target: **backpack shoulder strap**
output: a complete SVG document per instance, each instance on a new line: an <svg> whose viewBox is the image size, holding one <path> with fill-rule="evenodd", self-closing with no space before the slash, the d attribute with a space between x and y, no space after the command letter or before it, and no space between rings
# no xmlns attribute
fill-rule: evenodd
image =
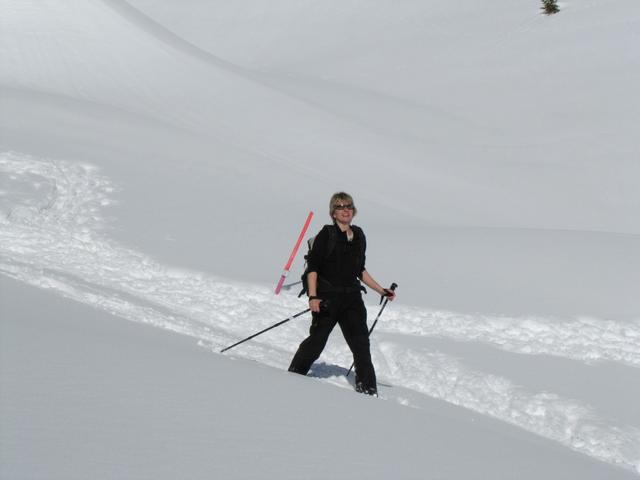
<svg viewBox="0 0 640 480"><path fill-rule="evenodd" d="M337 241L337 234L335 226L332 224L327 224L322 228L327 230L328 234L328 238L327 247L325 253L325 258L329 257L335 248Z"/></svg>
<svg viewBox="0 0 640 480"><path fill-rule="evenodd" d="M354 236L357 236L358 240L359 248L360 259L363 263L365 258L366 252L366 237L362 229L355 225L351 225L351 227L354 232ZM363 287L361 287L365 294L367 290Z"/></svg>
<svg viewBox="0 0 640 480"><path fill-rule="evenodd" d="M324 230L326 230L328 236L326 249L324 258L327 258L331 253L335 247L337 234L331 223L323 226L320 232L307 240L308 248L307 254L304 257L305 261L304 270L301 278L303 287L298 296L300 297L307 292L308 288L307 280L308 268L308 261L310 253L313 248L317 236Z"/></svg>
<svg viewBox="0 0 640 480"><path fill-rule="evenodd" d="M363 231L359 226L355 225L351 225L351 228L354 232L355 236L357 236L360 240L361 250L363 254L366 250L366 237Z"/></svg>
<svg viewBox="0 0 640 480"><path fill-rule="evenodd" d="M358 234L361 235L362 238L364 238L364 234L363 230L359 226L355 225L352 224L351 227L352 230Z"/></svg>

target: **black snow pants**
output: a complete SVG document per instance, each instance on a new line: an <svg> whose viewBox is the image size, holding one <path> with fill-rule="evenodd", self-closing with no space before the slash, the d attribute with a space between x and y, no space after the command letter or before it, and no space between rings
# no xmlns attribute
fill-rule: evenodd
<svg viewBox="0 0 640 480"><path fill-rule="evenodd" d="M378 391L375 372L371 359L369 337L367 323L367 312L360 292L323 295L323 299L327 300L328 307L323 309L318 313L313 313L309 336L300 345L292 360L289 371L306 375L314 362L320 356L333 329L337 323L340 327L344 337L353 354L356 376L356 383L365 391L371 393Z"/></svg>

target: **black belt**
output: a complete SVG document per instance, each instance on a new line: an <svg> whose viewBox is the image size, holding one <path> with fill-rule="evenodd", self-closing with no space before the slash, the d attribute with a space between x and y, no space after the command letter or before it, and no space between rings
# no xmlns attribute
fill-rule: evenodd
<svg viewBox="0 0 640 480"><path fill-rule="evenodd" d="M343 287L335 286L330 286L332 287L322 285L324 286L318 288L319 294L326 293L358 293L362 292L367 293L366 289L362 285L354 286L347 286Z"/></svg>

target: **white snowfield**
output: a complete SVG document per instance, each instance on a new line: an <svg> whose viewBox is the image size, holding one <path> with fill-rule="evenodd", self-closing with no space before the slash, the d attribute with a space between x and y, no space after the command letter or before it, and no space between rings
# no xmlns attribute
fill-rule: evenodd
<svg viewBox="0 0 640 480"><path fill-rule="evenodd" d="M636 43L640 24L640 4L631 0L566 4L554 18L540 15L534 2L500 0L489 7L467 0L454 5L426 2L318 2L289 0L221 2L131 0L1 0L0 27L0 269L7 291L23 295L7 278L31 286L29 306L0 293L3 338L0 371L0 476L8 478L133 478L202 478L208 470L227 478L391 478L537 478L635 478L640 471L640 312L640 192L639 98L635 93L640 74ZM332 394L353 388L345 373L353 360L337 329L307 381L284 371L309 325L306 315L219 356L224 347L308 307L293 288L276 297L272 290L300 223L310 208L317 212L312 231L325 222L329 194L342 189L353 193L360 211L357 221L368 232L368 268L381 283L399 282L399 298L387 307L371 340L382 405L372 407L368 398ZM110 461L93 459L82 438L92 438L107 451L128 434L110 430L108 422L51 421L45 396L34 395L33 379L42 378L57 406L89 419L99 409L95 399L106 391L94 371L73 370L87 386L87 396L66 396L64 375L54 367L84 343L102 352L101 338L75 332L78 325L100 325L105 314L185 335L206 354L199 358L145 330L123 334L123 358L164 366L139 384L107 359L88 362L122 383L112 391L161 402L163 413L140 427L141 444L112 449ZM235 411L223 427L200 430L199 420L226 415L195 397L209 367L216 383L205 393L229 409L241 396L247 411L259 411L263 401L273 410L258 421L268 438L252 437L257 418ZM375 434L359 436L354 451L372 458L338 459L338 438L350 438L349 422L336 419L335 410L361 425L384 425L388 436L430 445L419 453L400 444L381 446ZM69 462L51 457L58 427L71 436L64 440L88 456ZM159 460L163 441L152 439L160 421L162 432L189 451L180 461ZM243 383L264 377L281 388L266 395ZM441 463L432 433L438 438L468 438L470 442L450 443ZM59 307L43 290L91 308ZM165 376L182 390L158 393L155 383ZM512 456L492 462L489 452L508 445ZM35 305L51 305L51 318L35 317ZM26 342L31 328L48 341ZM48 358L33 371L25 364L40 356ZM314 434L326 450L314 458ZM381 308L369 298L370 322ZM302 266L299 258L289 278L296 280ZM404 416L410 415L416 431L408 432ZM181 402L195 409L182 418ZM212 468L206 450L218 451ZM112 318L114 336L122 327ZM311 404L289 404L292 397Z"/></svg>
<svg viewBox="0 0 640 480"><path fill-rule="evenodd" d="M17 187L16 192L32 189L34 194L11 206L2 218L2 273L35 286L55 290L67 297L130 320L149 324L197 338L200 344L217 351L253 331L261 330L269 319L287 318L290 313L304 308L303 302L291 296L278 298L267 288L236 283L194 272L180 271L161 264L108 238L101 222L101 209L111 203L114 185L91 166L35 158L7 152L0 159L0 169ZM503 377L471 368L453 357L414 347L400 337L385 338L384 333L444 337L465 341L483 341L507 350L525 354L549 354L583 362L607 360L638 368L640 364L640 322L620 322L585 319L566 321L551 319L478 317L399 306L388 311L376 334L384 339L374 342L374 354L382 384L391 383L394 389L382 389L382 397L406 405L413 404L405 395L406 390L428 395L516 425L604 461L634 468L640 446L640 429L614 423L599 417L588 404L547 392L532 392ZM304 334L303 321L258 339L254 343L237 347L236 355L285 370L292 352ZM350 358L343 345L332 345L325 355L332 366L324 375L331 383L350 387L342 367L350 364Z"/></svg>

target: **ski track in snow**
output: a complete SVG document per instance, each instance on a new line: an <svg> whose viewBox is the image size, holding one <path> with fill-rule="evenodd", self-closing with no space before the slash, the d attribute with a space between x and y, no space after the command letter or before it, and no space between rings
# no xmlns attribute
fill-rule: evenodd
<svg viewBox="0 0 640 480"><path fill-rule="evenodd" d="M37 287L53 290L64 296L138 323L144 323L193 337L200 345L215 351L306 308L305 303L290 295L274 296L270 288L230 281L201 273L166 267L145 255L108 239L102 210L114 201L110 198L117 188L92 165L37 158L14 152L0 153L0 273ZM600 460L640 472L640 429L633 426L620 426L599 417L588 405L553 394L527 391L506 378L474 370L454 358L428 350L412 348L393 340L377 340L372 344L380 379L393 379L393 385L439 399L518 426ZM386 313L379 331L486 343L513 353L554 355L586 363L610 361L640 368L640 321L623 323L592 318L581 318L564 321L546 318L515 318L468 315L393 305ZM285 370L297 345L305 337L308 321L293 322L273 335L266 334L234 350L231 354ZM352 359L345 347L329 344L322 357L337 365L349 366ZM343 369L322 367L327 382L349 388ZM406 405L406 398L384 390L383 397Z"/></svg>
<svg viewBox="0 0 640 480"><path fill-rule="evenodd" d="M390 332L422 336L445 337L457 340L484 342L511 352L523 354L545 354L568 358L586 363L592 363L598 361L610 361L640 368L640 326L637 322L632 324L585 317L566 321L561 319L528 317L516 318L479 315L469 315L444 311L431 311L407 307L401 307L385 313L385 329Z"/></svg>

